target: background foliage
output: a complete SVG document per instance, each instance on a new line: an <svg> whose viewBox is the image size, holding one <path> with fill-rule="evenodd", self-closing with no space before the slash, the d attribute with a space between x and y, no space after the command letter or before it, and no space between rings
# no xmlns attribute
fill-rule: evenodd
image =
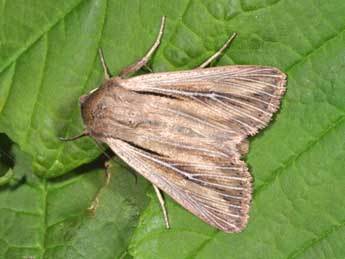
<svg viewBox="0 0 345 259"><path fill-rule="evenodd" d="M0 136L0 176L12 167L16 177L7 185L0 187L0 258L24 258L28 256L41 258L196 258L345 258L345 253L345 173L345 2L341 0L322 1L318 0L293 1L289 0L212 0L142 1L94 0L44 1L0 0L0 131L5 134ZM115 162L110 170L113 176L110 184L104 188L104 167L96 159L101 153L93 141L87 138L70 143L61 143L57 136L70 136L80 132L82 127L77 98L102 83L102 72L96 49L102 46L111 71L116 74L124 67L142 56L155 38L162 14L167 16L167 25L162 45L150 63L154 71L165 71L194 68L219 48L232 32L238 32L238 36L222 58L214 65L249 64L277 66L288 74L288 89L280 111L267 129L251 139L250 152L246 158L255 179L255 189L248 227L239 234L225 234L208 226L167 198L172 227L170 231L165 230L159 206L148 183L138 175L138 180L123 166ZM99 202L96 212L87 209L98 194Z"/></svg>

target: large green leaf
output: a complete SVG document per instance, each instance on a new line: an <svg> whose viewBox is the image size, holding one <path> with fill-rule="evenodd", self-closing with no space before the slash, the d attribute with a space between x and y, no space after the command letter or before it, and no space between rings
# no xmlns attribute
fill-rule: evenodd
<svg viewBox="0 0 345 259"><path fill-rule="evenodd" d="M162 44L151 62L154 71L164 71L193 68L213 53L233 31L238 31L238 36L222 58L214 65L251 64L278 66L288 74L288 90L281 109L269 127L251 139L250 152L246 158L254 178L255 193L248 226L241 234L224 234L208 226L168 199L168 207L172 229L166 232L156 198L151 199L130 242L130 253L137 258L209 258L213 257L232 258L345 258L345 252L345 186L345 101L345 2L341 0L320 1L316 0L294 1L290 0L224 0L130 1L102 0L40 1L0 0L0 131L6 133L32 160L32 169L35 174L47 178L64 174L94 159L101 153L94 142L87 138L71 143L61 143L57 137L74 135L82 130L77 97L102 83L101 67L97 55L97 48L102 47L111 71L115 74L125 66L142 56L155 37L162 14L167 15L167 25ZM126 254L128 244L138 213L145 205L145 185L137 192L131 175L122 167L117 167L112 184L101 191L104 196L94 216L88 215L86 209L102 184L103 176L100 169L83 174L73 173L53 181L44 180L30 174L30 166L26 162L21 171L27 175L26 179L8 187L0 187L0 255L9 258L45 254L47 258L113 258ZM130 205L120 201L131 199Z"/></svg>
<svg viewBox="0 0 345 259"><path fill-rule="evenodd" d="M126 255L130 237L137 223L139 213L148 201L144 191L148 185L141 177L137 183L134 176L115 165L110 166L109 172L112 176L109 184L104 186L105 176L102 170L96 170L91 167L84 167L77 171L61 178L49 182L45 179L39 179L28 170L30 159L22 152L15 150L17 165L14 169L14 173L24 175L25 184L21 183L0 188L0 258L97 258L112 258ZM93 204L94 209L90 209Z"/></svg>

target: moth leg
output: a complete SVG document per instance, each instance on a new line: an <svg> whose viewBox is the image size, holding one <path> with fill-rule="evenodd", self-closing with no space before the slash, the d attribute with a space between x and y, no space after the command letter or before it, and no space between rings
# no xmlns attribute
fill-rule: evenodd
<svg viewBox="0 0 345 259"><path fill-rule="evenodd" d="M119 75L122 79L130 74L135 72L142 68L142 67L146 65L146 64L153 54L158 47L160 43L163 33L165 25L165 21L166 17L164 16L163 15L161 22L161 24L159 32L157 37L154 43L144 57L135 63L130 65L124 69L123 69Z"/></svg>
<svg viewBox="0 0 345 259"><path fill-rule="evenodd" d="M109 80L111 76L110 77L109 70L105 61L105 60L102 49L100 47L99 49L99 54L101 62L103 68L104 76L105 80Z"/></svg>
<svg viewBox="0 0 345 259"><path fill-rule="evenodd" d="M102 190L108 186L111 180L111 176L112 176L110 172L109 173L109 169L111 166L111 162L107 161L105 163L106 172L105 170L105 180L103 184L97 192L95 197L92 202L90 206L87 210L94 214L96 211L99 204L99 197Z"/></svg>
<svg viewBox="0 0 345 259"><path fill-rule="evenodd" d="M165 206L165 202L159 189L157 186L153 185L155 191L161 206L163 213L165 224L167 229L171 228L170 227L167 211Z"/></svg>
<svg viewBox="0 0 345 259"><path fill-rule="evenodd" d="M143 67L151 73L153 73L152 67L151 69L146 63Z"/></svg>
<svg viewBox="0 0 345 259"><path fill-rule="evenodd" d="M87 210L91 212L93 214L95 213L99 204L99 202L98 193L92 202L90 206L90 207L87 208Z"/></svg>
<svg viewBox="0 0 345 259"><path fill-rule="evenodd" d="M106 171L105 172L105 182L102 188L107 187L109 184L111 180L112 175L109 170L110 166L111 168L111 163L110 161L106 161L105 164Z"/></svg>
<svg viewBox="0 0 345 259"><path fill-rule="evenodd" d="M222 47L214 54L198 67L200 68L204 68L209 65L209 64L215 60L220 56L222 55L224 51L228 46L237 34L234 32L228 39Z"/></svg>

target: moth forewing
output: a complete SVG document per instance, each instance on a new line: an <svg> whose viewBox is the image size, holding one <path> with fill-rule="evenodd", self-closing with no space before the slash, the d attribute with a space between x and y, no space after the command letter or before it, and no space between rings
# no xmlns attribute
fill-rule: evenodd
<svg viewBox="0 0 345 259"><path fill-rule="evenodd" d="M156 73L134 77L122 82L121 85L125 88L135 92L156 93L183 98L198 108L197 117L203 117L207 122L221 123L235 134L254 135L260 129L265 127L271 118L273 113L278 109L281 97L285 93L286 75L277 68L258 66L245 66L228 66L162 73Z"/></svg>
<svg viewBox="0 0 345 259"><path fill-rule="evenodd" d="M276 68L260 66L228 66L209 68L202 68L219 56L232 39L234 34L218 52L196 69L183 71L155 73L124 79L128 74L134 72L144 66L158 45L162 36L165 19L163 18L159 34L155 42L143 59L124 69L120 76L108 78L109 74L105 72L106 79L102 86L82 99L81 105L82 115L86 128L83 132L105 143L121 158L158 188L166 193L188 210L209 224L226 232L239 232L244 228L247 222L252 190L251 176L245 163L240 157L248 151L247 135L253 135L268 124L274 112L279 108L280 100L285 91L286 75ZM106 71L106 66L102 58L102 64ZM164 213L167 227L167 217Z"/></svg>

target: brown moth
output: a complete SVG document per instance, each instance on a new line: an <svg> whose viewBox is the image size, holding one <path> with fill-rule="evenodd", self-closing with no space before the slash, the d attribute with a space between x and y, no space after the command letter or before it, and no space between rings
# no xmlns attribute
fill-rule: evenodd
<svg viewBox="0 0 345 259"><path fill-rule="evenodd" d="M183 71L154 73L125 78L130 74L142 68L147 62L159 45L163 32L165 21L163 16L159 35L152 47L142 59L126 68L118 76L110 77L102 55L101 59L105 74L105 81L101 86L80 98L81 112L86 128L80 135L64 140L70 140L87 135L107 144L118 156L153 184L163 210L166 224L169 228L169 224L160 189L171 196L175 201L207 223L225 232L240 232L247 223L252 191L252 179L245 162L241 161L241 156L248 152L247 136L254 135L268 124L272 116L279 108L280 100L285 91L286 75L277 68L251 65L240 65L205 68L214 60L218 58L234 37L235 33L230 37L221 49L196 69Z"/></svg>

